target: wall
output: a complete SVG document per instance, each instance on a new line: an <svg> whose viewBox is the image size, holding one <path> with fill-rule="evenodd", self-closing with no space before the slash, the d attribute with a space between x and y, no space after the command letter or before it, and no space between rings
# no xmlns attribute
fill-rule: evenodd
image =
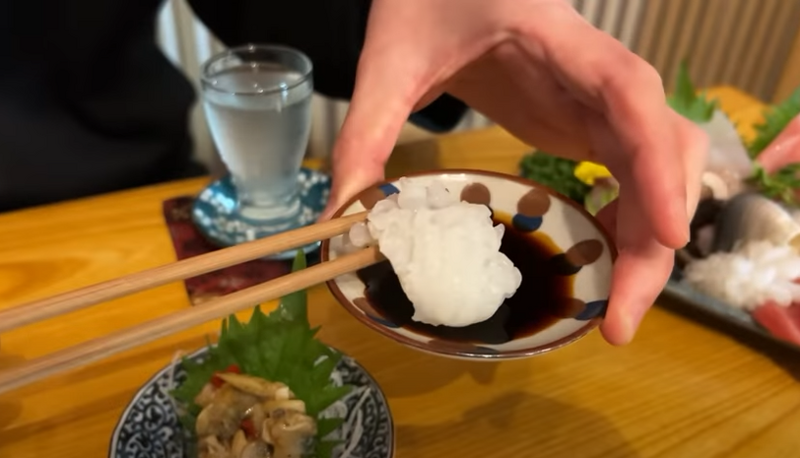
<svg viewBox="0 0 800 458"><path fill-rule="evenodd" d="M662 75L669 91L679 62L688 56L693 79L701 86L728 84L737 86L764 100L784 97L800 83L800 43L797 32L800 21L800 0L573 0L573 5L593 24L612 35L654 65ZM199 64L223 48L194 17L182 0L168 0L161 13L159 39L166 54L195 82L199 77ZM347 110L347 104L315 96L313 125L308 154L317 157L327 156ZM197 156L206 163L219 164L201 109L193 110L192 131L196 139ZM400 143L423 138L431 134L407 124L399 140ZM464 121L458 129L480 128L491 123L474 111Z"/></svg>

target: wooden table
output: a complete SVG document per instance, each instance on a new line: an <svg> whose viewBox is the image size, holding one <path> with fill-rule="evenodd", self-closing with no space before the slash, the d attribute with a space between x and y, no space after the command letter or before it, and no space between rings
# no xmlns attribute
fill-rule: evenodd
<svg viewBox="0 0 800 458"><path fill-rule="evenodd" d="M323 285L310 290L311 321L322 326L321 338L358 359L375 376L387 394L396 423L398 458L487 457L800 457L800 357L724 334L682 316L672 308L656 307L648 315L635 342L621 349L607 345L597 332L567 348L529 360L498 363L474 363L444 359L406 349L363 327L337 304ZM0 216L0 307L5 307L174 261L174 252L161 215L162 200L199 191L206 180L189 180L8 214ZM124 353L96 364L0 396L0 458L83 458L104 456L112 428L133 392L178 351L203 346L205 334L217 331L219 323L214 322ZM182 284L176 283L7 333L0 338L0 366L6 366L190 306ZM389 171L393 174L416 168L445 167L474 167L514 173L519 156L530 149L496 128L485 131L460 134L398 149ZM715 91L734 118L750 125L761 110L757 101L729 88Z"/></svg>

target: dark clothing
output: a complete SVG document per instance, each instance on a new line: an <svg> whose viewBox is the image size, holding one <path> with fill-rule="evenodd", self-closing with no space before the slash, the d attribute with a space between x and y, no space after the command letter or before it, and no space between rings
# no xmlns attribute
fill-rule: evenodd
<svg viewBox="0 0 800 458"><path fill-rule="evenodd" d="M0 212L206 173L192 158L192 142L188 131L189 111L196 98L192 86L161 52L156 42L155 25L161 0L5 0L0 15L0 164ZM228 47L248 43L278 43L301 49L313 61L315 88L320 94L347 100L351 95L369 8L369 0L303 0L281 1L257 0L188 0L200 18ZM412 121L429 130L445 131L455 127L466 107L454 98L444 96L412 117Z"/></svg>

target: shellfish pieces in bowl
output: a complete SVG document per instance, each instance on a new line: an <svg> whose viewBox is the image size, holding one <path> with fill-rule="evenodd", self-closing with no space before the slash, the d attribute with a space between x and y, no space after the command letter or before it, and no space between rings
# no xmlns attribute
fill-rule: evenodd
<svg viewBox="0 0 800 458"><path fill-rule="evenodd" d="M310 456L317 458L340 458L357 457L392 458L394 454L394 434L391 414L385 397L375 380L353 359L318 340L307 316L306 292L302 290L283 297L277 309L266 315L256 306L249 321L243 324L234 314L224 321L217 342L167 366L146 383L136 394L121 416L111 440L108 458L298 458ZM293 271L305 268L305 257L299 252L294 262Z"/></svg>
<svg viewBox="0 0 800 458"><path fill-rule="evenodd" d="M607 306L616 251L611 239L589 212L554 191L520 177L484 171L450 170L418 173L376 185L362 191L339 209L335 218L369 210L367 223L354 226L348 233L323 242L321 255L324 262L363 246L377 244L386 261L334 279L327 283L334 296L353 316L372 329L400 343L419 350L448 357L472 359L506 359L527 357L547 352L576 341L596 327L604 315Z"/></svg>

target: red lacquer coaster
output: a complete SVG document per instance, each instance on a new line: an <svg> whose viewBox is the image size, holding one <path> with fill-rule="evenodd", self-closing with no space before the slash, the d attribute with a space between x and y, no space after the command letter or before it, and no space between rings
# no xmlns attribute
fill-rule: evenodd
<svg viewBox="0 0 800 458"><path fill-rule="evenodd" d="M189 297L193 305L261 283L268 281L290 272L291 266L291 261L279 261L255 260L185 280L185 286ZM179 197L163 202L163 212L178 260L182 260L220 249L206 240L195 228L191 218L192 197ZM316 263L318 254L308 255L308 265Z"/></svg>

